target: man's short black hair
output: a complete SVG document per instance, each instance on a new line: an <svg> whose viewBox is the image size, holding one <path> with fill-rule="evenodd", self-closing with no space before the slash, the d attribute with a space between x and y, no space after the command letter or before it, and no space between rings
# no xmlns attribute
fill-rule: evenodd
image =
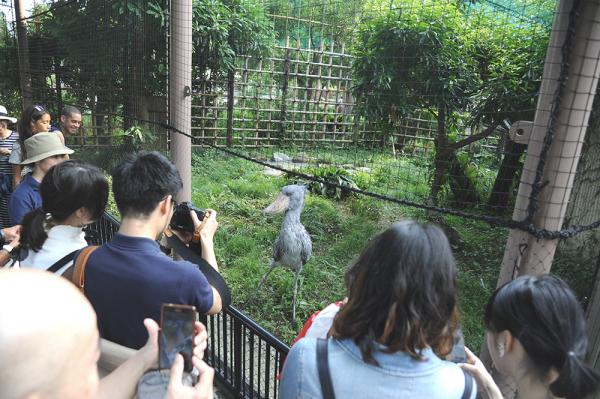
<svg viewBox="0 0 600 399"><path fill-rule="evenodd" d="M81 116L81 111L77 108L73 106L67 105L63 107L61 111L61 116L69 117L70 116L74 114L80 114Z"/></svg>
<svg viewBox="0 0 600 399"><path fill-rule="evenodd" d="M183 186L181 178L174 164L159 152L141 152L132 155L116 167L112 174L113 180L113 191L116 204L122 217L147 217L152 213L160 201L169 195L175 196Z"/></svg>

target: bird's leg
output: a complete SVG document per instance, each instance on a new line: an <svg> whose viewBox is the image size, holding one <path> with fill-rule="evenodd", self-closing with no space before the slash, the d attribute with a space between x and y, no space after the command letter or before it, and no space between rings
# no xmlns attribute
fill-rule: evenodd
<svg viewBox="0 0 600 399"><path fill-rule="evenodd" d="M256 298L256 295L260 289L264 284L266 282L267 278L269 275L278 264L274 261L271 261L269 269L262 277L260 282L247 303L246 302L245 306L248 306L252 304Z"/></svg>
<svg viewBox="0 0 600 399"><path fill-rule="evenodd" d="M294 281L293 296L293 312L292 321L295 322L296 318L296 307L297 293L299 277L302 270L302 267L300 267L296 270L295 275Z"/></svg>

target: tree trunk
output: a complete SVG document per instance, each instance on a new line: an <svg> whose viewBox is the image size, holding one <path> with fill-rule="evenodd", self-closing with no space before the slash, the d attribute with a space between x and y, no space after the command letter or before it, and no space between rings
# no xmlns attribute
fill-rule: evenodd
<svg viewBox="0 0 600 399"><path fill-rule="evenodd" d="M440 105L438 108L437 123L437 135L435 141L434 175L434 178L431 187L430 195L427 202L431 205L438 205L438 195L444 180L445 173L450 163L450 155L452 154L452 150L448 148L448 145L445 128L445 105Z"/></svg>
<svg viewBox="0 0 600 399"><path fill-rule="evenodd" d="M450 173L450 186L454 197L454 201L460 206L472 206L479 203L480 199L476 189L473 185L470 179L466 174L464 169L454 151L449 154L449 161L451 164Z"/></svg>
<svg viewBox="0 0 600 399"><path fill-rule="evenodd" d="M600 100L597 96L594 107L591 115L587 132L571 195L564 221L564 226L588 224L600 219L600 165ZM589 234L585 233L564 241L561 245L571 248L578 248L582 251L586 252L593 258L598 255L596 247L589 247ZM600 243L600 230L596 229L592 233L596 241Z"/></svg>
<svg viewBox="0 0 600 399"><path fill-rule="evenodd" d="M596 94L596 99L590 119L582 154L565 218L564 227L589 224L600 219L600 158L600 100ZM589 339L589 362L596 370L600 370L600 310L600 274L597 269L600 265L600 229L580 234L572 238L561 241L557 249L557 254L565 253L567 257L571 254L576 257L575 263L582 267L596 265L596 276L587 308ZM600 399L600 393L593 397Z"/></svg>
<svg viewBox="0 0 600 399"><path fill-rule="evenodd" d="M501 209L507 208L509 203L512 188L516 177L520 175L518 172L523 168L520 159L526 149L526 145L516 143L507 136L507 142L505 148L505 153L496 178L492 190L490 197L488 201L488 206L492 208Z"/></svg>

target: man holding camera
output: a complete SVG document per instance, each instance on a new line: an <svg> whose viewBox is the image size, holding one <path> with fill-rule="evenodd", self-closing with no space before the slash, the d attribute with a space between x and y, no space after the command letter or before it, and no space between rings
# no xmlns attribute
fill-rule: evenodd
<svg viewBox="0 0 600 399"><path fill-rule="evenodd" d="M130 157L114 169L113 176L113 191L116 204L122 216L122 225L112 241L93 251L89 257L85 271L85 293L92 304L98 317L98 326L102 337L128 347L138 349L144 345L148 337L143 325L144 318L160 319L160 311L162 303L169 303L193 305L200 313L215 314L221 310L222 302L218 291L212 287L195 264L185 261L175 261L162 253L156 241L169 225L175 205L173 197L182 189L182 181L176 168L167 158L157 152L143 152ZM189 212L194 228L193 238L200 243L202 260L218 271L218 267L214 251L213 237L218 226L216 212L207 209L204 220L199 220L195 212ZM191 240L192 234L174 232L186 241Z"/></svg>

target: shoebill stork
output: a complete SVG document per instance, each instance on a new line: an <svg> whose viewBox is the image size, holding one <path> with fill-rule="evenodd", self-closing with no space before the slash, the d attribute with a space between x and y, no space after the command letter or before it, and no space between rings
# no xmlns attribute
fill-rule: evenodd
<svg viewBox="0 0 600 399"><path fill-rule="evenodd" d="M306 187L301 185L289 185L282 188L281 192L277 199L263 211L266 214L273 214L285 212L279 235L274 243L273 256L269 269L263 276L256 290L260 289L273 269L278 266L284 266L290 268L295 272L293 293L293 313L292 317L295 321L296 309L296 302L299 277L305 263L310 259L312 252L312 243L311 238L299 219L304 206L304 198L307 191Z"/></svg>

